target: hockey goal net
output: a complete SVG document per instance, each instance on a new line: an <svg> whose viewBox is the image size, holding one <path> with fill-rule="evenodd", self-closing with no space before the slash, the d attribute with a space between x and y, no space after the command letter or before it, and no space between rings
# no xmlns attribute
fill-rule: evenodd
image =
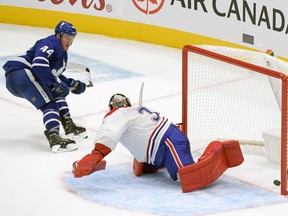
<svg viewBox="0 0 288 216"><path fill-rule="evenodd" d="M224 140L233 139L238 140L241 144L260 145L264 145L263 132L272 128L276 128L281 136L281 195L288 195L287 188L287 138L288 134L287 125L288 118L287 109L287 81L288 67L287 63L264 53L226 47L208 46L195 46L187 45L183 47L182 58L183 79L182 88L182 114L183 130L187 135L191 143L192 153L198 152L201 153L210 142L214 140Z"/></svg>

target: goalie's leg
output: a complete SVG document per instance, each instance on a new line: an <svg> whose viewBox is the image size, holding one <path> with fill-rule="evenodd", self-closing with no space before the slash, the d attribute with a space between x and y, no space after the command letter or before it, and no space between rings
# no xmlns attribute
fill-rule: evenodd
<svg viewBox="0 0 288 216"><path fill-rule="evenodd" d="M222 142L218 141L214 141L209 144L200 158L199 158L197 163L182 167L178 170L181 184L183 192L188 192L208 186L210 184L219 178L226 170L226 169L240 165L244 160L240 146L238 141L234 140L230 140Z"/></svg>

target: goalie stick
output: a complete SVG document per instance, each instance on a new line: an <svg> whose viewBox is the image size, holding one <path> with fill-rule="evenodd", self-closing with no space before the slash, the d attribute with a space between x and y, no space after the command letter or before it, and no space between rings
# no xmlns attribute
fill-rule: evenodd
<svg viewBox="0 0 288 216"><path fill-rule="evenodd" d="M264 146L264 141L259 140L255 140L241 139L236 139L239 143L241 145L245 145L260 146ZM218 141L222 141L233 140L233 138L217 138Z"/></svg>
<svg viewBox="0 0 288 216"><path fill-rule="evenodd" d="M141 106L142 106L143 97L144 83L143 81L141 84L140 90L139 99L138 105Z"/></svg>
<svg viewBox="0 0 288 216"><path fill-rule="evenodd" d="M281 98L282 94L281 90L282 85L281 84L281 80L278 79L271 76L268 76L268 80L272 89L274 95L278 104L280 110L282 110L282 100ZM270 61L269 58L277 58L274 53L273 50L269 49L267 49L266 54L270 55L268 56L265 58L264 58L268 69L275 70L279 70L278 68L272 67L271 59Z"/></svg>

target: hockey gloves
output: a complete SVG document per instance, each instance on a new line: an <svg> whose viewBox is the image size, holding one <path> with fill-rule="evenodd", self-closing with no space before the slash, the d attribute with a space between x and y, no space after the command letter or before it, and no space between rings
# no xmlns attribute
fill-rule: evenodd
<svg viewBox="0 0 288 216"><path fill-rule="evenodd" d="M51 88L51 92L52 94L55 98L60 97L66 97L69 93L69 89L66 83L62 82L54 82L56 83L52 84Z"/></svg>
<svg viewBox="0 0 288 216"><path fill-rule="evenodd" d="M91 154L88 154L81 159L80 161L75 161L73 164L73 169L72 173L73 173L75 178L79 178L85 176L85 175L89 175L92 173L101 169L104 169L106 165L106 161L102 160L105 156L111 152L111 149L108 147L99 143L98 142L95 146L95 147Z"/></svg>
<svg viewBox="0 0 288 216"><path fill-rule="evenodd" d="M99 152L95 154L88 154L85 156L79 161L74 162L73 165L73 171L74 177L78 178L82 177L86 175L91 175L89 174L93 173L94 167L96 167L99 162L103 159L103 155Z"/></svg>
<svg viewBox="0 0 288 216"><path fill-rule="evenodd" d="M68 81L68 85L72 93L76 94L80 94L84 92L86 89L86 84L78 80L75 80L71 78L69 78Z"/></svg>

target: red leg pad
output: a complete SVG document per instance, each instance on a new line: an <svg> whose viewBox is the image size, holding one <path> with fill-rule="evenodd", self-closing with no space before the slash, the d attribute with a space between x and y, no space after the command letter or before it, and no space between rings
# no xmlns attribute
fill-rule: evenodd
<svg viewBox="0 0 288 216"><path fill-rule="evenodd" d="M144 174L147 173L154 173L158 171L158 169L154 166L144 162L138 162L134 157L133 166L133 170L134 174L138 177L142 175L144 172Z"/></svg>
<svg viewBox="0 0 288 216"><path fill-rule="evenodd" d="M133 170L134 174L138 177L142 175L144 164L144 162L138 162L134 157L133 166Z"/></svg>
<svg viewBox="0 0 288 216"><path fill-rule="evenodd" d="M198 189L202 188L210 184L220 177L227 169L228 165L225 152L222 143L219 141L212 141L208 146L201 157L199 159L197 163L193 164L183 167L179 168L178 171L183 192L189 192Z"/></svg>
<svg viewBox="0 0 288 216"><path fill-rule="evenodd" d="M222 142L226 156L228 164L228 167L234 167L240 165L244 160L244 159L240 146L239 142L235 140L230 140Z"/></svg>

